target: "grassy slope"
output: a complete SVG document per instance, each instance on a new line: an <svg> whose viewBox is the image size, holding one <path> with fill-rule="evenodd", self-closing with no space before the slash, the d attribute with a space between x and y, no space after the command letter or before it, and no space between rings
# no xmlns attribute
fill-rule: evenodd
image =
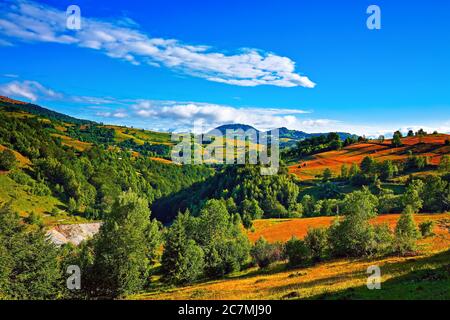
<svg viewBox="0 0 450 320"><path fill-rule="evenodd" d="M222 279L200 283L180 288L168 287L156 282L154 289L149 292L129 297L131 299L234 299L238 300L249 299L344 299L348 298L357 299L375 298L380 299L450 299L448 287L450 283L449 267L450 261L450 214L439 214L437 215L416 215L417 222L429 219L436 220L435 236L420 241L421 253L414 257L391 257L372 259L341 259L320 263L312 267L292 269L288 269L281 263L264 270L251 268ZM256 229L254 239L259 235L277 235L271 241L284 240L294 234L302 238L309 226L319 226L328 224L327 218L312 218L310 219L262 220L255 222ZM366 288L367 268L372 265L380 266L382 274L382 290L370 291ZM386 222L393 226L399 217L395 215L384 215L377 218L377 222Z"/></svg>
<svg viewBox="0 0 450 320"><path fill-rule="evenodd" d="M409 150L415 155L429 156L431 164L438 165L442 155L450 153L450 146L445 146L445 140L450 139L450 135L440 134L435 135L430 135L420 138L416 137L402 138L403 147L395 148L391 147L391 141L387 140L383 143L374 142L354 144L346 147L341 150L331 151L320 153L309 157L300 162L302 164L296 164L289 167L290 172L305 180L314 179L316 175L321 174L325 168L330 168L335 175L339 175L342 164L346 164L349 166L353 163L359 164L365 156L370 156L379 161L390 160L405 160L408 156Z"/></svg>
<svg viewBox="0 0 450 320"><path fill-rule="evenodd" d="M41 216L45 225L63 224L78 223L85 222L84 218L67 215L65 212L65 205L53 196L39 196L33 195L27 192L27 186L20 185L11 179L5 173L0 175L0 205L10 202L14 210L15 210L22 216L27 216L32 212L34 212ZM55 216L51 216L50 213L54 208L58 209L60 213Z"/></svg>

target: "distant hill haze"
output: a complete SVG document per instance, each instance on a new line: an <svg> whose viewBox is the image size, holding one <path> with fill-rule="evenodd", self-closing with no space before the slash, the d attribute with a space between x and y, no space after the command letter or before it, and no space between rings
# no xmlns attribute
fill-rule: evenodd
<svg viewBox="0 0 450 320"><path fill-rule="evenodd" d="M279 133L280 145L283 147L295 145L296 142L302 140L317 136L328 135L330 132L320 133L307 133L303 131L289 129L285 127L280 127L282 128L278 128ZM214 135L215 132L219 131L225 136L227 130L243 130L244 132L251 129L256 131L258 134L265 131L261 131L249 125L243 124L226 124L218 127L212 130L207 133L209 135ZM350 133L342 132L337 132L341 140L345 140L347 137L355 137L356 135ZM270 135L270 130L266 132Z"/></svg>

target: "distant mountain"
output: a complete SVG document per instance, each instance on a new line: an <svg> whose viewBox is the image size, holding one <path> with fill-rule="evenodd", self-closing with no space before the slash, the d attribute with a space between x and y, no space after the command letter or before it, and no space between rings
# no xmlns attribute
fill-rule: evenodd
<svg viewBox="0 0 450 320"><path fill-rule="evenodd" d="M45 117L51 120L63 121L64 122L78 124L94 124L95 122L87 120L82 120L54 111L48 109L37 105L16 100L8 98L9 97L0 96L0 106L3 106L9 110L7 111L22 111L27 112L34 115Z"/></svg>
<svg viewBox="0 0 450 320"><path fill-rule="evenodd" d="M323 135L328 135L329 132L323 133L307 133L302 131L289 129L285 127L278 128L279 132L280 143L281 147L287 147L295 145L297 141L305 140L306 139ZM217 127L213 130L218 130L224 135L226 134L226 130L237 130L241 129L245 131L251 129L256 130L258 134L262 132L253 127L249 125L241 124L228 124ZM342 141L349 137L356 137L356 135L350 133L342 132L337 132ZM207 133L212 133L212 130ZM267 133L271 133L268 130Z"/></svg>
<svg viewBox="0 0 450 320"><path fill-rule="evenodd" d="M255 130L258 132L260 132L260 131L253 127L249 125L241 124L225 124L227 125L222 125L208 132L208 134L212 133L212 131L216 130L220 131L223 135L226 135L226 131L229 130L237 130L241 129L245 131L250 130L250 129Z"/></svg>

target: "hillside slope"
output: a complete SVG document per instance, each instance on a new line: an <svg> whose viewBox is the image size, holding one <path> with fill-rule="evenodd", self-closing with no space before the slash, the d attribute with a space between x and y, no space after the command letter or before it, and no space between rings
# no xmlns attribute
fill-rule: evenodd
<svg viewBox="0 0 450 320"><path fill-rule="evenodd" d="M300 161L299 163L289 167L289 172L292 173L305 180L314 179L316 175L320 174L328 167L333 173L338 174L343 164L351 165L352 163L360 164L364 157L369 156L379 161L387 160L400 161L405 161L410 154L429 157L430 164L434 165L438 165L442 156L450 153L450 146L445 144L446 140L450 140L450 135L442 134L436 135L429 135L422 137L412 137L402 138L402 147L391 147L391 140L387 140L382 143L375 141L370 141L366 143L359 143L350 145L340 150L329 151L316 154Z"/></svg>
<svg viewBox="0 0 450 320"><path fill-rule="evenodd" d="M450 299L448 288L450 284L449 262L450 258L450 213L434 215L414 215L417 223L426 220L433 220L436 224L434 229L435 235L420 241L422 253L414 257L390 257L371 259L339 259L320 263L310 267L290 269L283 264L274 265L266 269L251 268L242 272L231 275L225 278L178 288L156 287L153 291L129 297L129 299L211 299L228 300L263 299L346 299L350 298L355 299L431 299ZM293 235L303 238L308 227L318 227L331 223L332 217L320 217L308 219L261 220L255 221L255 232L248 235L253 239L262 235L270 237L270 241L282 241ZM382 271L381 286L383 290L367 290L367 268L372 265L378 265ZM389 223L392 227L398 219L399 215L381 215L374 219L374 223Z"/></svg>

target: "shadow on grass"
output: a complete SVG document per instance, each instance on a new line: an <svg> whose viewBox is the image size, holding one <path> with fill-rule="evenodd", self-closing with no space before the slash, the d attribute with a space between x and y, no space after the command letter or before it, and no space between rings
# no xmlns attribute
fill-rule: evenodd
<svg viewBox="0 0 450 320"><path fill-rule="evenodd" d="M335 292L328 292L306 298L310 300L403 300L415 299L430 300L446 300L450 299L450 250L428 257L415 259L409 259L403 262L386 264L381 267L382 275L409 270L411 271L401 276L395 277L381 283L381 290L369 290L365 285L354 288L349 288ZM321 279L325 281L328 279Z"/></svg>

